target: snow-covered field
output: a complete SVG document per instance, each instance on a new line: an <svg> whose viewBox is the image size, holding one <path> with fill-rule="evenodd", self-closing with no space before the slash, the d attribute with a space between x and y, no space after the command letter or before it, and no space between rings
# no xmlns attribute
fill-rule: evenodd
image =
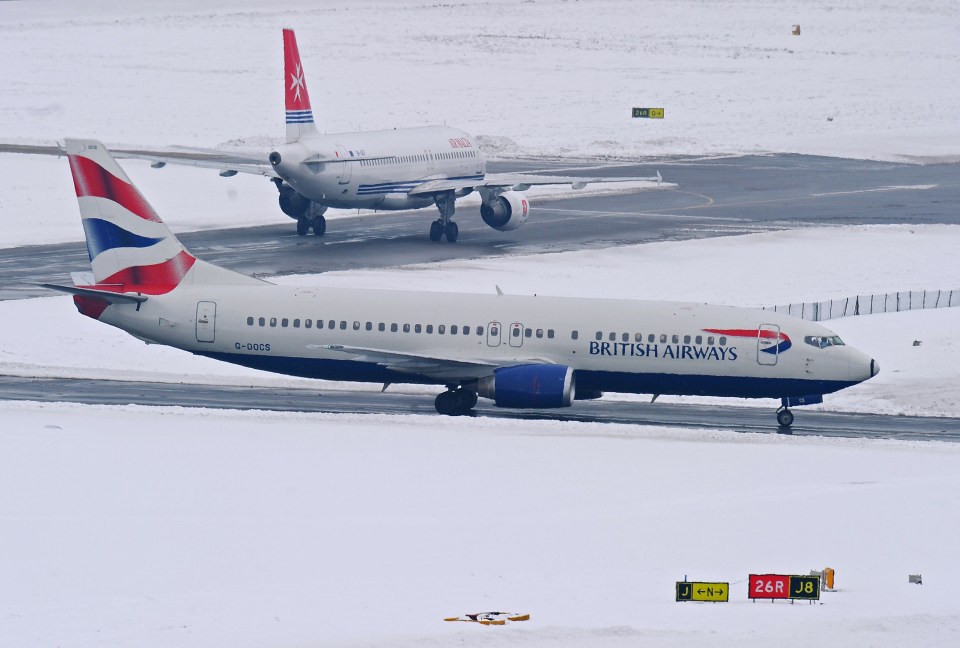
<svg viewBox="0 0 960 648"><path fill-rule="evenodd" d="M0 646L256 647L477 645L650 646L947 646L960 636L956 596L960 451L954 444L833 440L590 424L401 416L345 416L0 402ZM0 2L0 141L44 143L67 136L96 137L111 143L267 149L282 134L280 27L296 27L318 121L331 131L447 122L476 134L492 154L619 157L783 151L924 162L960 159L960 39L960 6L950 0L921 3L606 1L386 2L141 2ZM804 230L606 250L282 279L286 283L443 289L452 277L475 290L708 301L753 306L898 290L960 287L960 227L891 227ZM0 373L269 384L294 382L143 344L76 313L65 296L0 303ZM960 417L960 308L835 320L828 325L882 364L879 377L828 398L824 408ZM175 230L282 222L273 188L260 179L126 162L132 178ZM63 160L0 155L0 246L82 239L68 168ZM749 572L804 573L827 566L837 569L839 590L815 606L748 603L745 580ZM731 604L676 604L672 588L684 577L732 582ZM497 629L442 622L443 617L497 608L532 613L531 621ZM631 120L634 105L665 106L665 120ZM924 586L908 585L910 573L923 573Z"/></svg>

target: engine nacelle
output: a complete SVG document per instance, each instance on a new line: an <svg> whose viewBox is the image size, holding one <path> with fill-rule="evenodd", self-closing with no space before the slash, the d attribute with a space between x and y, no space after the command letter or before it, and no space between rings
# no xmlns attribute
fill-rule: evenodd
<svg viewBox="0 0 960 648"><path fill-rule="evenodd" d="M279 205L283 213L295 219L299 219L306 213L310 206L311 200L300 194L287 184L283 184L279 190Z"/></svg>
<svg viewBox="0 0 960 648"><path fill-rule="evenodd" d="M487 398L494 399L496 407L525 408L557 408L570 406L575 397L575 384L573 368L567 366L555 365L532 364L501 368L494 371L494 375L478 380L477 395Z"/></svg>
<svg viewBox="0 0 960 648"><path fill-rule="evenodd" d="M517 229L525 223L529 214L529 203L524 193L513 191L507 191L482 202L480 210L483 221L489 226L500 231L509 231Z"/></svg>

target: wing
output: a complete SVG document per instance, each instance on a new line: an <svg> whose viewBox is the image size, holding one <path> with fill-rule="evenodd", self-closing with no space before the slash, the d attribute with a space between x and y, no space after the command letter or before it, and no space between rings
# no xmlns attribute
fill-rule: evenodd
<svg viewBox="0 0 960 648"><path fill-rule="evenodd" d="M569 185L575 190L584 188L587 184L598 183L627 182L645 181L660 184L663 178L658 171L655 176L639 177L635 176L625 177L588 177L514 174L488 174L480 181L465 179L444 179L430 180L414 187L409 193L413 195L433 194L438 192L452 190L489 188L494 189L503 189L510 188L516 191L525 191L533 186L564 185Z"/></svg>
<svg viewBox="0 0 960 648"><path fill-rule="evenodd" d="M140 159L151 161L155 167L159 168L169 163L173 164L218 169L221 175L227 177L241 173L247 173L261 175L268 177L278 177L269 162L266 154L246 153L230 153L213 149L178 147L171 147L167 149L154 150L134 149L110 149L115 158Z"/></svg>
<svg viewBox="0 0 960 648"><path fill-rule="evenodd" d="M353 360L371 362L394 371L432 378L442 382L449 381L462 381L479 379L493 374L496 369L503 367L522 364L554 364L549 360L526 358L494 363L486 360L454 358L407 353L370 348L339 345L308 345L307 348L338 352L351 356Z"/></svg>
<svg viewBox="0 0 960 648"><path fill-rule="evenodd" d="M154 167L161 168L167 163L217 169L223 176L228 177L241 172L262 175L269 177L277 177L265 154L253 153L231 153L220 150L174 146L169 148L153 149L127 149L110 147L113 158L132 159L142 159L152 162ZM64 156L65 152L61 145L52 146L34 145L0 144L0 152L6 152L26 154Z"/></svg>

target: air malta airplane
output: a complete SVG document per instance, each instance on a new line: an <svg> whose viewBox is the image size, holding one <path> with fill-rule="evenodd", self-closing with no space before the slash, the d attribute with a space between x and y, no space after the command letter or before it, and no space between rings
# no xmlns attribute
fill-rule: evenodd
<svg viewBox="0 0 960 648"><path fill-rule="evenodd" d="M382 210L412 210L436 205L440 217L430 225L430 240L456 242L459 228L453 220L456 199L477 191L483 200L479 211L484 222L495 230L510 231L522 226L530 215L530 203L524 192L534 185L569 185L578 190L588 183L643 180L661 182L660 173L653 177L573 177L515 174L486 174L486 157L467 132L444 126L435 126L349 133L321 134L316 127L294 31L283 29L285 69L286 143L264 156L232 156L221 151L197 149L173 153L131 150L115 152L116 156L151 160L156 168L171 163L217 168L224 177L241 172L268 175L278 187L280 210L297 221L297 234L306 235L310 229L322 236L327 228L324 214L328 207Z"/></svg>
<svg viewBox="0 0 960 648"><path fill-rule="evenodd" d="M43 285L72 294L79 313L122 329L142 340L265 371L321 379L383 383L416 383L446 386L434 401L438 412L448 415L466 414L483 396L506 408L559 408L609 392L692 395L783 399L776 419L785 427L794 421L789 405L820 401L822 395L855 385L877 374L879 364L818 324L770 312L705 304L532 296L489 295L279 286L215 266L191 255L172 234L100 142L68 139L66 145L93 271L70 286Z"/></svg>

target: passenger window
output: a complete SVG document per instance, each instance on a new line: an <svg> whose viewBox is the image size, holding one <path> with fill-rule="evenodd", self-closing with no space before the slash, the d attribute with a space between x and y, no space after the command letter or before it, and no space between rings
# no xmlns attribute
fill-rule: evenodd
<svg viewBox="0 0 960 648"><path fill-rule="evenodd" d="M536 329L536 337L538 338L542 338L544 333L543 329Z"/></svg>
<svg viewBox="0 0 960 648"><path fill-rule="evenodd" d="M553 339L555 336L555 331L552 329L548 329L547 331L547 335L548 339Z"/></svg>
<svg viewBox="0 0 960 648"><path fill-rule="evenodd" d="M305 328L312 328L312 320L310 319L306 319L305 321L304 319L304 324Z"/></svg>
<svg viewBox="0 0 960 648"><path fill-rule="evenodd" d="M477 335L479 336L483 336L484 332L484 327L482 326L478 326L477 329Z"/></svg>
<svg viewBox="0 0 960 648"><path fill-rule="evenodd" d="M276 327L277 325L277 317L276 319L275 317L270 319L270 326L272 327Z"/></svg>
<svg viewBox="0 0 960 648"><path fill-rule="evenodd" d="M679 343L679 336L675 334L673 335L672 336L672 343L676 344Z"/></svg>
<svg viewBox="0 0 960 648"><path fill-rule="evenodd" d="M358 321L354 321L353 324L353 330L359 330L361 326L361 323Z"/></svg>
<svg viewBox="0 0 960 648"><path fill-rule="evenodd" d="M293 327L295 328L299 328L300 326L300 320L298 319L294 319L293 322Z"/></svg>
<svg viewBox="0 0 960 648"><path fill-rule="evenodd" d="M372 322L369 322L369 321L365 323L365 330L367 331L371 331L373 330L373 326Z"/></svg>
<svg viewBox="0 0 960 648"><path fill-rule="evenodd" d="M500 336L499 335L499 331L498 327L494 326L493 325L490 329L490 335L494 337Z"/></svg>
<svg viewBox="0 0 960 648"><path fill-rule="evenodd" d="M608 337L610 341L616 341L616 333L614 332L610 332Z"/></svg>
<svg viewBox="0 0 960 648"><path fill-rule="evenodd" d="M722 346L726 346L727 342L727 338L722 336L719 339L719 345Z"/></svg>
<svg viewBox="0 0 960 648"><path fill-rule="evenodd" d="M254 323L254 318L251 316L247 318L247 324L248 326L252 326Z"/></svg>
<svg viewBox="0 0 960 648"><path fill-rule="evenodd" d="M524 333L526 338L528 338L532 337L532 329L530 328L525 328L525 329Z"/></svg>
<svg viewBox="0 0 960 648"><path fill-rule="evenodd" d="M629 333L624 332L621 337L623 343L624 342L628 342L630 338Z"/></svg>
<svg viewBox="0 0 960 648"><path fill-rule="evenodd" d="M433 332L433 325L429 324L427 325L426 326L426 333L428 334L432 334Z"/></svg>
<svg viewBox="0 0 960 648"><path fill-rule="evenodd" d="M648 343L654 343L656 339L655 335L653 334L649 334L648 337Z"/></svg>
<svg viewBox="0 0 960 648"><path fill-rule="evenodd" d="M703 341L703 337L699 335L695 337L695 342L697 345L701 345Z"/></svg>
<svg viewBox="0 0 960 648"><path fill-rule="evenodd" d="M462 333L464 335L469 335L470 333L470 327L469 325L465 325L461 327Z"/></svg>
<svg viewBox="0 0 960 648"><path fill-rule="evenodd" d="M410 325L409 323L405 323L404 325L403 323L403 332L405 333L409 333L410 331Z"/></svg>
<svg viewBox="0 0 960 648"><path fill-rule="evenodd" d="M380 332L384 332L385 330L385 323L381 322L379 323L378 324L378 331Z"/></svg>
<svg viewBox="0 0 960 648"><path fill-rule="evenodd" d="M422 331L422 325L418 323L414 327L414 332L418 334L420 334Z"/></svg>
<svg viewBox="0 0 960 648"><path fill-rule="evenodd" d="M691 336L687 335L685 335L683 339L684 340L684 344L690 344L691 338Z"/></svg>
<svg viewBox="0 0 960 648"><path fill-rule="evenodd" d="M712 336L708 336L707 341L708 346L713 346L715 341L714 337Z"/></svg>
<svg viewBox="0 0 960 648"><path fill-rule="evenodd" d="M571 333L571 339L573 340L577 340L579 336L578 330L572 330Z"/></svg>
<svg viewBox="0 0 960 648"><path fill-rule="evenodd" d="M598 341L602 340L602 333L601 331L597 331L595 336Z"/></svg>
<svg viewBox="0 0 960 648"><path fill-rule="evenodd" d="M281 322L281 326L283 327L287 327L289 323L289 322L288 318L282 318Z"/></svg>
<svg viewBox="0 0 960 648"><path fill-rule="evenodd" d="M667 341L667 335L665 334L661 334L660 337L660 343L666 343Z"/></svg>
<svg viewBox="0 0 960 648"><path fill-rule="evenodd" d="M521 332L519 327L516 327L512 329L512 337L520 337Z"/></svg>
<svg viewBox="0 0 960 648"><path fill-rule="evenodd" d="M398 330L398 325L395 323L391 323L390 330L391 332L396 333Z"/></svg>
<svg viewBox="0 0 960 648"><path fill-rule="evenodd" d="M340 329L342 330L346 330L347 328L347 321L340 321Z"/></svg>
<svg viewBox="0 0 960 648"><path fill-rule="evenodd" d="M642 342L643 340L643 335L640 333L635 333L635 334L634 338L635 342Z"/></svg>
<svg viewBox="0 0 960 648"><path fill-rule="evenodd" d="M450 334L454 335L458 333L458 326L456 325L451 325L450 330Z"/></svg>
<svg viewBox="0 0 960 648"><path fill-rule="evenodd" d="M263 327L264 326L266 325L266 321L264 317L260 317L258 321L259 326Z"/></svg>
<svg viewBox="0 0 960 648"><path fill-rule="evenodd" d="M335 320L329 320L328 323L328 328L331 329L331 330L336 328L336 324Z"/></svg>
<svg viewBox="0 0 960 648"><path fill-rule="evenodd" d="M438 334L444 334L446 329L445 330L445 325L439 325L438 324L437 329Z"/></svg>

